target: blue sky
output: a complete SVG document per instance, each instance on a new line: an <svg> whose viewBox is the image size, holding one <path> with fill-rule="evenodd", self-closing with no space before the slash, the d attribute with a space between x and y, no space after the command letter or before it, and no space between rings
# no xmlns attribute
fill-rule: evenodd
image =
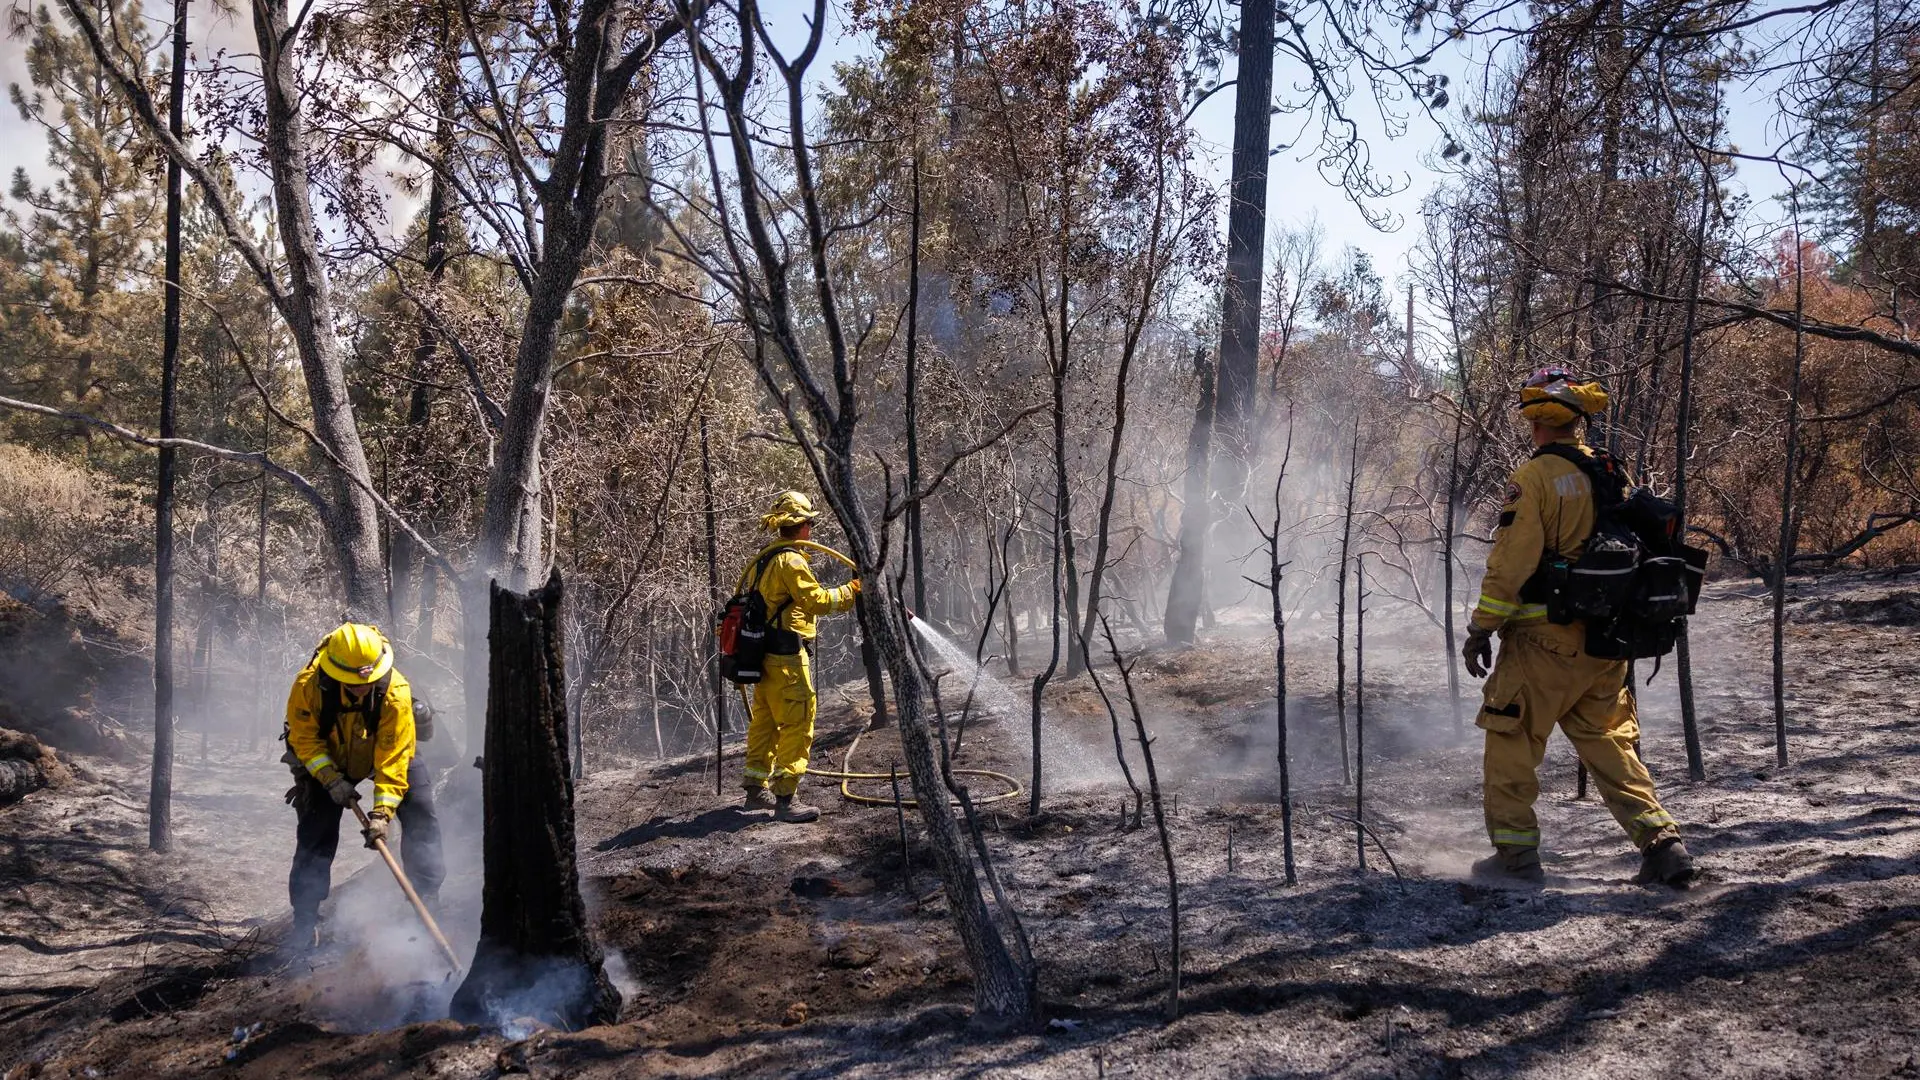
<svg viewBox="0 0 1920 1080"><path fill-rule="evenodd" d="M1270 228L1317 220L1324 231L1330 257L1348 244L1367 253L1391 289L1399 281L1420 231L1419 211L1422 199L1444 178L1432 166L1439 144L1439 132L1425 118L1413 117L1404 136L1388 139L1369 100L1355 99L1351 114L1362 124L1376 168L1402 191L1371 205L1400 223L1396 231L1374 229L1343 191L1329 184L1299 151L1283 151L1271 159L1268 204ZM1737 148L1759 152L1772 148L1779 134L1769 129L1775 116L1767 86L1735 88L1729 98L1729 131ZM1195 114L1193 124L1206 168L1217 183L1224 184L1230 152L1234 97L1231 89L1211 97ZM9 178L22 165L39 181L46 180L45 147L39 132L7 104L0 112L0 168ZM1782 180L1771 167L1740 163L1732 185L1751 196L1755 229L1783 215L1769 200L1783 190ZM242 19L220 15L196 18L192 28L196 56L221 46L240 53L250 50L250 30ZM1482 57L1442 51L1431 68L1452 77L1455 106L1473 97L1467 79ZM820 71L828 71L832 61L859 59L867 44L842 32L843 4L834 0L834 19ZM811 8L810 0L764 0L773 22L790 34L804 33L800 17ZM0 34L0 82L25 82L24 44ZM1301 73L1283 61L1276 69L1276 88L1288 88ZM1276 116L1275 141L1293 136L1292 120ZM156 21L153 36L161 38L164 30ZM1234 77L1231 61L1221 77ZM1310 134L1300 141L1310 148L1314 140ZM193 10L204 13L210 5L198 4Z"/></svg>

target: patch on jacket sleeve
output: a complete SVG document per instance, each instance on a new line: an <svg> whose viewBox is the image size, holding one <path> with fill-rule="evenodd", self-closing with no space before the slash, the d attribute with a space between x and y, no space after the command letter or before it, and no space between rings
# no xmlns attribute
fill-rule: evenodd
<svg viewBox="0 0 1920 1080"><path fill-rule="evenodd" d="M1512 510L1506 510L1500 516L1498 522L1498 528L1508 528L1513 524L1516 517L1516 512Z"/></svg>
<svg viewBox="0 0 1920 1080"><path fill-rule="evenodd" d="M1520 499L1522 495L1522 488L1515 482L1509 481L1506 487L1504 495L1504 504L1510 505L1517 503Z"/></svg>

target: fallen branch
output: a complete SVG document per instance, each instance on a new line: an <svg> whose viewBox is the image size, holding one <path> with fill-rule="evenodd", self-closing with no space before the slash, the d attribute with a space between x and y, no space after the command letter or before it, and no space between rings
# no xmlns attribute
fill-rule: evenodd
<svg viewBox="0 0 1920 1080"><path fill-rule="evenodd" d="M1405 880L1389 850L1373 829L1362 821L1350 815L1328 809L1325 814L1333 819L1356 825L1378 847L1388 863L1397 880L1404 886Z"/></svg>

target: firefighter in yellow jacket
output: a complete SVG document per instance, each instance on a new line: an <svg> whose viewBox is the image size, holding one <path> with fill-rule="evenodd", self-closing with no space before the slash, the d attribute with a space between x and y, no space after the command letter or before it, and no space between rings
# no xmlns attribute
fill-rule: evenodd
<svg viewBox="0 0 1920 1080"><path fill-rule="evenodd" d="M765 601L771 625L761 681L754 686L744 768L745 808L749 810L774 809L777 821L808 822L818 819L818 809L794 802L798 786L808 767L817 709L817 697L812 678L810 657L819 617L852 609L861 588L858 579L834 589L820 585L805 555L797 549L778 551L760 575L756 586ZM816 515L809 499L797 490L780 493L761 524L784 540L809 540Z"/></svg>
<svg viewBox="0 0 1920 1080"><path fill-rule="evenodd" d="M1481 678L1492 665L1477 723L1485 731L1484 804L1486 826L1496 854L1476 865L1474 870L1537 881L1543 877L1539 853L1541 837L1534 806L1538 793L1537 773L1550 733L1557 724L1577 749L1610 812L1644 856L1638 881L1683 885L1694 870L1673 817L1661 806L1649 773L1634 751L1639 733L1625 662L1587 655L1585 623L1548 623L1546 606L1523 601L1521 591L1548 551L1577 560L1594 528L1596 509L1590 481L1577 466L1552 454L1538 454L1513 472L1463 654L1469 673ZM1606 410L1609 398L1597 383L1580 383L1567 371L1553 367L1534 374L1520 391L1519 411L1529 421L1535 447L1564 442L1586 451L1579 428L1584 419ZM1498 663L1493 664L1491 638L1497 630L1501 639Z"/></svg>
<svg viewBox="0 0 1920 1080"><path fill-rule="evenodd" d="M430 774L416 756L417 732L410 684L394 667L391 647L377 627L347 622L330 633L293 683L286 709L287 760L296 771L296 784L286 797L298 815L296 849L288 881L294 915L293 944L308 948L316 942L319 908L330 892L331 866L337 847L343 810L361 797L355 785L372 778L371 826L362 831L370 848L376 838L384 841L396 816L402 825L402 857L409 876L424 901L434 905L445 873L439 824L433 806Z"/></svg>

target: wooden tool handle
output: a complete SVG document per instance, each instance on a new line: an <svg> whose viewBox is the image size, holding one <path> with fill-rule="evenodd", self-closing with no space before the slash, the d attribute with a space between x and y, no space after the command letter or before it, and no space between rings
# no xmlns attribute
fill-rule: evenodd
<svg viewBox="0 0 1920 1080"><path fill-rule="evenodd" d="M370 844L379 853L428 931L450 963L453 973L457 975L463 971L463 967L456 953L384 841L376 839ZM349 804L364 830L371 827L369 818L356 800Z"/></svg>

